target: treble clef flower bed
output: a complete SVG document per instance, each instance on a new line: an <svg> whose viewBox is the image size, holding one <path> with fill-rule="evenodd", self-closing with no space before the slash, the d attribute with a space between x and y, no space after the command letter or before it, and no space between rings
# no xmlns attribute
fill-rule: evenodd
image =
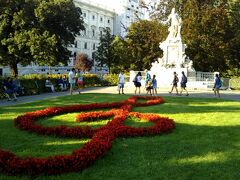
<svg viewBox="0 0 240 180"><path fill-rule="evenodd" d="M32 157L24 158L18 157L13 153L8 151L0 150L0 172L10 175L27 175L31 176L42 175L49 175L60 174L70 172L77 172L82 170L94 163L94 161L104 156L111 147L113 141L118 137L128 137L147 136L168 133L173 129L175 125L173 120L155 114L131 112L133 107L149 106L159 104L164 102L163 98L159 97L149 97L133 96L123 102L105 103L97 103L85 105L74 105L58 107L52 107L27 113L17 117L14 121L16 127L22 130L44 135L51 135L59 137L84 138L91 138L91 140L84 144L82 148L75 150L70 155L58 155L45 158L38 158ZM97 110L98 109L111 109L107 111L83 112L79 113L76 117L76 122L89 121L95 121L100 119L104 119L112 117L112 120L102 127L94 128L89 126L81 127L77 126L73 127L63 125L52 127L45 127L35 123L38 120L42 118L68 113L93 110ZM154 123L154 125L147 127L131 127L123 124L128 117L136 117L140 119ZM145 102L138 102L139 98L145 100Z"/></svg>

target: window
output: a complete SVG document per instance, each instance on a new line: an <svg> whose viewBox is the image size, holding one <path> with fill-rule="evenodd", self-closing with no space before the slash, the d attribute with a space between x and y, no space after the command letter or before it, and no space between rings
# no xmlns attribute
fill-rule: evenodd
<svg viewBox="0 0 240 180"><path fill-rule="evenodd" d="M95 20L95 15L94 16L93 14L92 19Z"/></svg>
<svg viewBox="0 0 240 180"><path fill-rule="evenodd" d="M75 44L75 48L77 48L78 45L77 42L76 40L74 46Z"/></svg>
<svg viewBox="0 0 240 180"><path fill-rule="evenodd" d="M108 18L108 23L110 23L110 20Z"/></svg>
<svg viewBox="0 0 240 180"><path fill-rule="evenodd" d="M86 17L86 13L83 13L83 16Z"/></svg>
<svg viewBox="0 0 240 180"><path fill-rule="evenodd" d="M101 16L100 19L101 23L103 20L103 18Z"/></svg>
<svg viewBox="0 0 240 180"><path fill-rule="evenodd" d="M100 36L102 36L103 32L101 30L100 32Z"/></svg>
<svg viewBox="0 0 240 180"><path fill-rule="evenodd" d="M92 29L92 34L93 38L95 35L95 31L96 30Z"/></svg>
<svg viewBox="0 0 240 180"><path fill-rule="evenodd" d="M84 45L84 49L87 49L87 42L85 42Z"/></svg>
<svg viewBox="0 0 240 180"><path fill-rule="evenodd" d="M96 46L94 42L93 45L93 50L95 50Z"/></svg>

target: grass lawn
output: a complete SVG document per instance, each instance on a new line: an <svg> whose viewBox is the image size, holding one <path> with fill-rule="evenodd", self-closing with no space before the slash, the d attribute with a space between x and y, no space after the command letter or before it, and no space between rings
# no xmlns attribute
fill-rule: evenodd
<svg viewBox="0 0 240 180"><path fill-rule="evenodd" d="M188 98L180 97L165 97L166 103L154 106L133 108L133 111L145 113L157 113L175 119L176 127L171 134L159 135L151 137L125 138L117 138L114 142L110 151L103 158L98 160L88 168L78 173L70 173L57 176L51 176L47 177L41 176L36 178L37 180L50 179L112 179L175 179L211 179L236 180L240 179L240 102L220 99ZM66 139L32 134L15 128L13 124L13 118L23 113L52 106L58 106L70 104L85 104L99 102L106 102L121 101L130 97L126 95L94 94L82 94L80 95L68 96L9 107L0 107L0 148L6 150L10 150L22 157L30 156L39 157L46 157L51 155L64 154L69 154L74 150L79 148L89 139ZM70 126L81 125L86 125L86 123L74 123L76 112L63 115L44 119L38 122L46 126L51 126L65 124ZM129 119L126 123L131 126L147 126L152 125L149 123L141 123L136 119ZM28 177L10 177L0 174L0 180L28 179ZM101 126L109 120L101 121L90 123L91 126Z"/></svg>

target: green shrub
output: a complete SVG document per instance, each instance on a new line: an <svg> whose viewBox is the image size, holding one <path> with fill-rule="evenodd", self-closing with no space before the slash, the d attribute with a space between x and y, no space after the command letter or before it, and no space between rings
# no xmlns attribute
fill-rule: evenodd
<svg viewBox="0 0 240 180"><path fill-rule="evenodd" d="M236 90L240 90L240 77L232 77L230 80L230 86L231 88Z"/></svg>
<svg viewBox="0 0 240 180"><path fill-rule="evenodd" d="M116 74L106 74L108 75L104 75L102 78L102 80L106 82L107 83L109 83L106 85L111 85L111 86L119 84L118 83L118 79L119 77L118 76L120 75Z"/></svg>

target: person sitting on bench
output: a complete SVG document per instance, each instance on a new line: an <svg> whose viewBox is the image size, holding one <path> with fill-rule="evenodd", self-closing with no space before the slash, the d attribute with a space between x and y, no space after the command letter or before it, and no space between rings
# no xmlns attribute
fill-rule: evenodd
<svg viewBox="0 0 240 180"><path fill-rule="evenodd" d="M52 92L55 92L54 86L50 80L50 78L49 76L46 80L45 85L46 88L50 88Z"/></svg>
<svg viewBox="0 0 240 180"><path fill-rule="evenodd" d="M12 100L11 98L11 94L13 96L13 100L16 101L17 100L16 93L16 87L14 87L14 84L13 86L12 81L10 77L8 77L6 81L5 79L3 83L4 92L6 96L8 99L8 101Z"/></svg>
<svg viewBox="0 0 240 180"><path fill-rule="evenodd" d="M12 83L16 89L16 93L20 95L24 95L25 94L24 91L24 87L22 87L22 86L17 76L18 75L15 75L12 81Z"/></svg>

